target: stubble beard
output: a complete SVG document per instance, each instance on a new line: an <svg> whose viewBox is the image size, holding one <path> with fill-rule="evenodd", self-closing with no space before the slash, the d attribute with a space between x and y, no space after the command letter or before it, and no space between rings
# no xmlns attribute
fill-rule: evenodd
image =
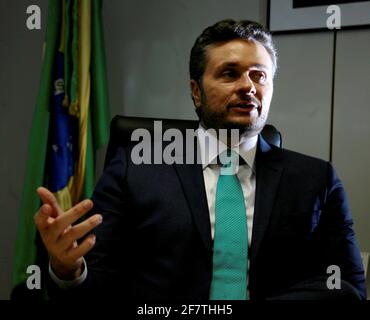
<svg viewBox="0 0 370 320"><path fill-rule="evenodd" d="M196 110L202 125L207 129L215 129L216 131L219 129L239 129L239 137L253 137L261 132L266 123L268 114L260 113L262 110L258 110L259 114L258 118L246 124L239 123L226 120L227 116L228 108L223 111L216 111L208 106L206 98L202 89L201 96L201 104ZM216 107L215 110L219 110Z"/></svg>

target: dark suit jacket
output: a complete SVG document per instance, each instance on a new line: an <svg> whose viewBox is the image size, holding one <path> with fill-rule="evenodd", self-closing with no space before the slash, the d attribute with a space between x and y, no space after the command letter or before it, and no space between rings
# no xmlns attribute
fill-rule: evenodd
<svg viewBox="0 0 370 320"><path fill-rule="evenodd" d="M132 163L129 148L119 149L117 155L104 172L94 192L93 199L95 206L92 212L103 213L103 222L96 230L97 240L95 248L86 256L88 268L88 280L77 290L83 290L91 296L122 296L142 300L208 300L212 275L212 242L208 208L201 165L136 165ZM365 295L364 272L352 225L352 219L342 184L336 175L330 163L269 145L259 136L256 158L256 193L250 261L249 285L250 299L263 299L282 293L296 283L321 276L329 277L327 266L334 265L340 266L342 279L350 283L364 299Z"/></svg>

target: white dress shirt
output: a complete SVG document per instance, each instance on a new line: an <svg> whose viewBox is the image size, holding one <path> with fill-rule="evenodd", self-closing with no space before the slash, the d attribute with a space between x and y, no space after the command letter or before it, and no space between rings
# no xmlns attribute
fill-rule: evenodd
<svg viewBox="0 0 370 320"><path fill-rule="evenodd" d="M204 179L210 218L212 239L214 238L215 220L215 208L217 183L220 173L220 166L216 160L219 154L226 150L227 146L222 141L218 140L212 133L207 131L201 126L198 128L198 137L200 148ZM241 156L245 163L238 167L237 175L242 187L245 202L248 230L248 243L250 247L252 234L255 197L255 190L256 184L254 164L258 137L257 135L251 138L242 138L236 145L231 148ZM209 143L205 144L208 138Z"/></svg>
<svg viewBox="0 0 370 320"><path fill-rule="evenodd" d="M197 134L201 153L201 157L205 187L210 217L211 231L212 239L214 238L215 222L215 213L216 191L217 183L220 172L220 166L216 161L218 156L227 149L227 146L215 136L212 131L208 131L201 126L198 127ZM255 194L256 181L255 176L255 159L258 136L257 135L251 138L241 138L231 149L239 154L246 163L237 167L237 175L242 187L245 202L248 230L248 244L250 248L252 235ZM53 271L49 263L49 273L54 282L61 288L65 289L74 287L85 281L88 272L86 263L84 259L84 270L80 277L71 281L65 281L58 278Z"/></svg>

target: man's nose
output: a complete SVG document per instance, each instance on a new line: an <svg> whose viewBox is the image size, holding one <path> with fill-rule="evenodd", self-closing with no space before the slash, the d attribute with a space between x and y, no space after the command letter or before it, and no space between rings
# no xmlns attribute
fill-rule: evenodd
<svg viewBox="0 0 370 320"><path fill-rule="evenodd" d="M250 75L244 75L239 79L238 88L239 93L243 94L252 95L252 94L255 95L256 93L256 88L254 84L254 83L249 76Z"/></svg>

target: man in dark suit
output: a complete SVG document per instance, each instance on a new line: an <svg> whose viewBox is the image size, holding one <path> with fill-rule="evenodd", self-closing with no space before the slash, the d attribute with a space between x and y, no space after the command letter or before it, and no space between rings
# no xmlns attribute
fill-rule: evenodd
<svg viewBox="0 0 370 320"><path fill-rule="evenodd" d="M95 190L92 200L86 200L63 214L53 196L46 188L39 188L38 192L44 203L35 217L37 227L50 256L50 289L53 294L71 297L76 293L94 297L121 296L142 300L272 299L366 299L364 272L353 229L353 224L343 187L330 163L269 145L259 134L266 123L273 91L273 79L276 69L276 53L269 33L255 22L224 20L206 29L197 39L191 51L190 68L192 98L200 121L198 136L201 164L135 164L132 158L134 143L119 149L116 156L105 170ZM222 139L217 129L238 129L238 140ZM237 155L239 164L235 170L231 162L219 161L226 152ZM206 140L219 143L219 148L207 147ZM88 211L90 218L72 225ZM208 129L216 129L215 133L210 133Z"/></svg>

